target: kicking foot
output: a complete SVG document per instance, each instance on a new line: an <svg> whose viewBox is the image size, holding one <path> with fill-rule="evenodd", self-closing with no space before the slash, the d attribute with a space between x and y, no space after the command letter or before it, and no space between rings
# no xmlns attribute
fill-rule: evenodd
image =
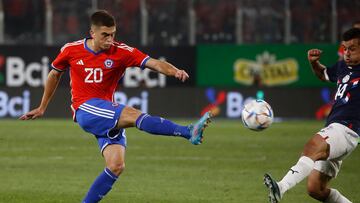
<svg viewBox="0 0 360 203"><path fill-rule="evenodd" d="M192 144L197 145L201 144L203 140L203 133L204 129L208 126L208 124L212 121L210 120L212 116L210 111L208 112L207 112L194 124L192 124L188 127L190 127L191 138L189 139Z"/></svg>
<svg viewBox="0 0 360 203"><path fill-rule="evenodd" d="M271 176L271 175L266 173L264 176L264 183L267 188L268 188L269 192L269 202L272 203L276 203L280 202L281 196L278 184L277 183Z"/></svg>

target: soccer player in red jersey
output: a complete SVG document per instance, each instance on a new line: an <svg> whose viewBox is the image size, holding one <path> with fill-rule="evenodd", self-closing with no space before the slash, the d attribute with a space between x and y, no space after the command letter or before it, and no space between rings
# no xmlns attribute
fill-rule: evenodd
<svg viewBox="0 0 360 203"><path fill-rule="evenodd" d="M67 43L53 62L52 67L47 79L42 100L38 108L34 109L20 117L21 121L42 117L57 87L63 72L69 68L70 72L73 116L75 121L86 131L92 134L96 137L100 149L105 160L105 170L95 179L82 203L93 203L99 201L111 190L112 186L124 169L125 165L125 158L126 138L124 128L134 127L152 134L183 137L189 140L193 144L197 145L202 143L204 129L210 121L210 112L205 113L196 123L185 126L178 125L166 119L143 113L134 108L113 102L113 95L126 68L136 66L142 68L148 68L166 75L174 77L184 82L189 76L185 71L177 68L169 63L154 59L138 50L123 43L114 42L116 29L114 17L105 11L97 11L91 15L91 37L71 43Z"/></svg>

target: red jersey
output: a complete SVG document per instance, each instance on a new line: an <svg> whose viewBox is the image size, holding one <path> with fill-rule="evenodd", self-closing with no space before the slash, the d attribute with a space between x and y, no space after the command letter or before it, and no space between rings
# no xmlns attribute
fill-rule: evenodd
<svg viewBox="0 0 360 203"><path fill-rule="evenodd" d="M88 100L94 98L98 98L110 101L113 101L113 95L118 85L118 82L124 74L126 67L139 67L143 68L149 56L143 53L137 49L129 46L123 43L114 42L111 47L107 50L100 51L96 53L86 46L86 41L89 39L85 39L66 44L61 48L61 52L51 64L53 69L60 72L64 71L68 68L70 68L70 82L72 98L72 109L75 110L83 103Z"/></svg>

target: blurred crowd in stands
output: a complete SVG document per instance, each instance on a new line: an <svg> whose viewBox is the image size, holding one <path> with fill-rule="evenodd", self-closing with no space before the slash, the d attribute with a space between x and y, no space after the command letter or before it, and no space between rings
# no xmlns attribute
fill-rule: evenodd
<svg viewBox="0 0 360 203"><path fill-rule="evenodd" d="M195 38L197 44L212 43L236 43L236 21L240 7L242 18L241 29L243 43L284 43L285 0L145 0L148 17L148 45L157 46L180 46L189 44L189 12L191 7L196 15ZM141 21L140 0L99 0L95 1L85 0L67 1L61 0L2 0L5 17L5 44L45 44L45 27L46 7L45 2L51 2L52 8L52 27L54 44L62 44L68 41L80 39L88 35L88 16L95 9L106 9L116 17L117 23L117 39L133 45L140 45L141 39ZM331 25L332 21L331 0L289 0L291 16L291 43L331 43ZM352 22L360 19L360 0L337 0L336 6L337 16L337 33L339 37L343 31L350 27ZM97 5L91 4L97 1Z"/></svg>

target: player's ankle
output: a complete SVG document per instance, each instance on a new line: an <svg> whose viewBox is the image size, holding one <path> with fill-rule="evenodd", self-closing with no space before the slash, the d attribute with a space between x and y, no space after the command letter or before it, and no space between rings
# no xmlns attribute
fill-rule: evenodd
<svg viewBox="0 0 360 203"><path fill-rule="evenodd" d="M278 182L277 183L280 193L280 197L283 197L284 193L286 192L288 187L287 187L286 183L284 183L280 181Z"/></svg>

